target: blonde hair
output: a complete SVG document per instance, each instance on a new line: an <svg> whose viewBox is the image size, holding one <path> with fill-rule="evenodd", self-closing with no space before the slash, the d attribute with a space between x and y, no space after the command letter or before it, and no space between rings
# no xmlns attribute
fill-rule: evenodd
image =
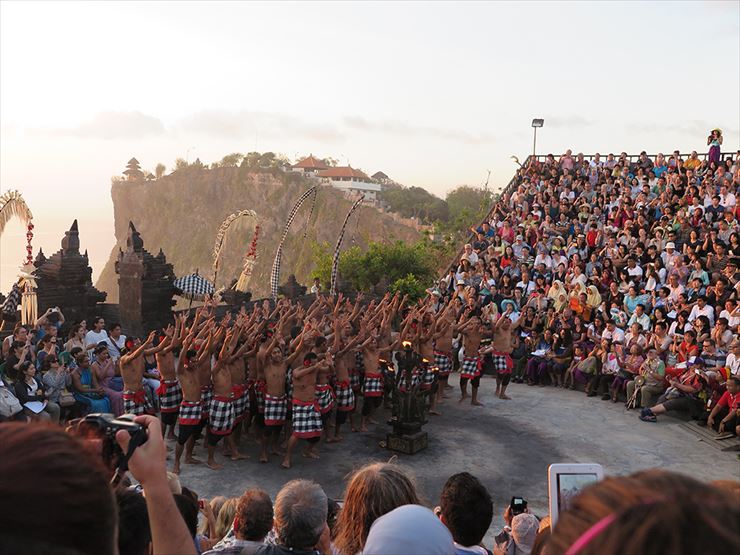
<svg viewBox="0 0 740 555"><path fill-rule="evenodd" d="M344 503L337 522L334 545L341 555L354 555L363 550L371 526L376 519L400 506L408 504L421 504L411 477L397 465L388 463L373 463L360 468L352 477L345 490Z"/></svg>
<svg viewBox="0 0 740 555"><path fill-rule="evenodd" d="M220 511L227 499L225 496L215 496L208 502L215 517L217 517ZM203 519L198 531L201 535L207 536L209 532L209 524L207 519Z"/></svg>
<svg viewBox="0 0 740 555"><path fill-rule="evenodd" d="M219 541L227 534L233 523L239 499L237 498L228 498L223 504L217 515L216 522L215 538L210 538Z"/></svg>

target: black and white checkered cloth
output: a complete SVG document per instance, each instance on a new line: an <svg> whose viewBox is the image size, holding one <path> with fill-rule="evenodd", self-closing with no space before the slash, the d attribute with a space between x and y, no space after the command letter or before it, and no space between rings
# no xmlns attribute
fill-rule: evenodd
<svg viewBox="0 0 740 555"><path fill-rule="evenodd" d="M335 402L334 392L330 385L316 385L316 396L319 406L321 414L325 414L333 409Z"/></svg>
<svg viewBox="0 0 740 555"><path fill-rule="evenodd" d="M210 384L206 386L201 386L201 401L203 409L203 415L204 419L207 419L209 413L211 401L214 395L213 388Z"/></svg>
<svg viewBox="0 0 740 555"><path fill-rule="evenodd" d="M183 400L181 403L178 418L178 425L196 425L200 424L202 417L202 407L201 402L192 402Z"/></svg>
<svg viewBox="0 0 740 555"><path fill-rule="evenodd" d="M378 397L382 396L384 391L382 374L373 374L365 373L364 389L363 387L365 397Z"/></svg>
<svg viewBox="0 0 740 555"><path fill-rule="evenodd" d="M270 281L271 289L271 295L273 299L277 299L280 277L282 253L283 246L290 227L300 207L307 198L312 195L316 196L318 189L318 185L312 187L302 194L296 202L290 212L285 225L282 236L277 248L271 271Z"/></svg>
<svg viewBox="0 0 740 555"><path fill-rule="evenodd" d="M330 295L336 295L336 285L338 270L339 255L344 234L349 220L354 211L358 208L365 198L363 194L353 205L348 212L343 223L334 251L333 256L331 275L331 282Z"/></svg>
<svg viewBox="0 0 740 555"><path fill-rule="evenodd" d="M157 392L160 402L160 411L164 413L171 413L178 412L180 404L182 400L182 391L178 380L165 380L161 382Z"/></svg>
<svg viewBox="0 0 740 555"><path fill-rule="evenodd" d="M497 374L511 374L513 369L513 361L508 353L493 352L491 356L492 360L493 368Z"/></svg>
<svg viewBox="0 0 740 555"><path fill-rule="evenodd" d="M350 381L344 381L342 382L338 382L335 386L337 410L342 411L352 411L355 407L355 396Z"/></svg>
<svg viewBox="0 0 740 555"><path fill-rule="evenodd" d="M285 423L287 416L287 399L285 395L281 396L273 396L265 392L264 399L264 423L268 426L279 426Z"/></svg>
<svg viewBox="0 0 740 555"><path fill-rule="evenodd" d="M266 384L263 380L257 380L254 385L253 389L255 394L257 409L260 414L264 413L265 405L264 399Z"/></svg>
<svg viewBox="0 0 740 555"><path fill-rule="evenodd" d="M246 384L242 385L236 385L232 386L234 410L235 424L241 422L246 416L249 410L249 392Z"/></svg>
<svg viewBox="0 0 740 555"><path fill-rule="evenodd" d="M449 354L444 353L435 351L434 356L435 364L438 369L439 375L443 377L448 376L452 369L452 362Z"/></svg>
<svg viewBox="0 0 740 555"><path fill-rule="evenodd" d="M136 392L130 390L124 391L122 396L124 413L138 416L146 414L154 414L154 410L146 394L143 389Z"/></svg>
<svg viewBox="0 0 740 555"><path fill-rule="evenodd" d="M323 431L323 425L320 413L316 403L306 403L293 399L292 403L293 409L293 435L297 437L306 439L316 437L320 437Z"/></svg>
<svg viewBox="0 0 740 555"><path fill-rule="evenodd" d="M214 291L214 285L208 280L197 274L190 274L174 281L173 285L177 289L181 291L181 295L186 298L196 300L203 300L209 295L213 295Z"/></svg>
<svg viewBox="0 0 740 555"><path fill-rule="evenodd" d="M426 390L432 388L436 378L436 374L433 370L432 366L428 364L424 364L422 368L423 373L421 377L421 389Z"/></svg>
<svg viewBox="0 0 740 555"><path fill-rule="evenodd" d="M231 397L215 396L210 400L208 419L208 426L211 433L217 435L228 435L233 429L235 419L233 401Z"/></svg>
<svg viewBox="0 0 740 555"><path fill-rule="evenodd" d="M22 293L18 284L16 282L12 287L12 288L4 302L2 306L2 313L5 315L14 315L17 311L19 303L20 305Z"/></svg>
<svg viewBox="0 0 740 555"><path fill-rule="evenodd" d="M464 357L463 362L460 373L460 377L466 379L473 379L481 375L481 361L479 357Z"/></svg>

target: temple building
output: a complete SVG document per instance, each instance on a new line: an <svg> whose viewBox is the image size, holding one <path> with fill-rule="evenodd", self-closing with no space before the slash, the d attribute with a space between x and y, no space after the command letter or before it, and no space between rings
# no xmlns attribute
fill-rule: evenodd
<svg viewBox="0 0 740 555"><path fill-rule="evenodd" d="M130 334L143 335L146 331L165 327L172 322L172 308L176 302L173 298L175 291L173 284L175 277L172 264L167 263L166 258L161 249L155 257L144 249L144 243L133 223L129 222L128 232L125 251L120 250L115 269L118 275L120 315L122 327Z"/></svg>
<svg viewBox="0 0 740 555"><path fill-rule="evenodd" d="M38 314L43 314L48 308L58 306L62 308L66 319L70 322L77 321L94 316L97 304L105 301L107 294L96 289L92 284L92 270L89 264L87 252L80 254L80 243L77 219L76 219L61 241L61 250L46 258L41 250L34 263L37 280Z"/></svg>
<svg viewBox="0 0 740 555"><path fill-rule="evenodd" d="M145 175L141 170L139 162L136 158L132 158L127 164L127 169L122 172L127 178L128 181L139 181L144 179Z"/></svg>
<svg viewBox="0 0 740 555"><path fill-rule="evenodd" d="M316 176L320 171L328 169L330 168L322 159L315 158L312 154L291 166L291 171L301 173L306 176Z"/></svg>

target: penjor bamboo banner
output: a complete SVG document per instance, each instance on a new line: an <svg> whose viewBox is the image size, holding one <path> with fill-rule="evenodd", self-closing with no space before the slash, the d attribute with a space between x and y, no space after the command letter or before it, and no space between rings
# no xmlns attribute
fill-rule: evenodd
<svg viewBox="0 0 740 555"><path fill-rule="evenodd" d="M298 211L301 206L309 196L313 195L314 199L314 205L319 186L317 185L310 188L301 195L292 208L287 219L281 239L278 245L270 276L271 292L272 299L277 299L278 293L278 289L280 278L281 262L283 245L286 239L290 227ZM313 205L311 211L313 213Z"/></svg>
<svg viewBox="0 0 740 555"><path fill-rule="evenodd" d="M238 219L244 217L249 217L254 218L258 223L258 218L255 210L242 210L228 216L222 223L217 233L213 251L213 283L215 284L221 260L225 238L228 231L232 224ZM259 224L257 223L253 237L250 246L250 250L244 260L244 268L240 276L239 281L245 291L257 256L256 248L257 240L259 233Z"/></svg>
<svg viewBox="0 0 740 555"><path fill-rule="evenodd" d="M1 235L7 222L14 216L21 220L25 226L31 221L33 217L31 212L21 194L17 191L11 190L4 193L0 198L0 233Z"/></svg>
<svg viewBox="0 0 740 555"><path fill-rule="evenodd" d="M338 270L339 255L344 234L349 220L351 216L364 200L364 193L353 205L348 212L344 221L334 250L331 273L331 280L330 295L336 295L336 285Z"/></svg>

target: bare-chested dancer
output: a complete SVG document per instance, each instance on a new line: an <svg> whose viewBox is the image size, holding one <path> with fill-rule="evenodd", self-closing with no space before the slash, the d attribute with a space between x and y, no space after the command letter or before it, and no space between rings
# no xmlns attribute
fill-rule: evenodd
<svg viewBox="0 0 740 555"><path fill-rule="evenodd" d="M120 371L124 386L123 397L124 413L133 415L154 414L154 410L145 393L142 380L145 370L144 355L155 354L163 349L162 344L155 349L150 348L157 332L152 331L144 344L137 338L133 339L132 351L120 356Z"/></svg>
<svg viewBox="0 0 740 555"><path fill-rule="evenodd" d="M359 334L351 339L351 325L347 322L343 323L337 319L334 328L334 343L332 349L334 357L334 369L336 377L336 388L335 392L337 409L335 420L335 427L333 436L327 438L327 443L342 441L341 426L346 422L347 418L355 409L355 397L350 378L350 369L356 364L355 349L361 338ZM321 407L321 399L319 402Z"/></svg>
<svg viewBox="0 0 740 555"><path fill-rule="evenodd" d="M488 350L491 354L497 382L496 396L505 400L510 400L510 398L506 393L506 389L510 381L513 368L513 362L511 355L513 348L513 335L520 323L520 318L513 324L510 318L512 305L508 305L506 313L500 316L494 327L494 331L492 345Z"/></svg>
<svg viewBox="0 0 740 555"><path fill-rule="evenodd" d="M482 361L479 352L482 336L481 323L477 314L473 314L470 318L459 327L459 331L463 334L463 340L464 356L460 374L460 382L461 396L459 402L463 402L468 397L467 388L468 381L471 382L472 395L471 396L471 405L482 406L482 403L478 399L478 393L482 368Z"/></svg>
<svg viewBox="0 0 740 555"><path fill-rule="evenodd" d="M185 463L190 464L196 464L200 462L192 456L195 437L203 427L202 413L201 390L198 368L206 357L210 358L210 354L203 348L200 354L191 348L194 342L197 323L197 313L196 320L193 325L193 329L185 339L180 353L177 374L181 386L183 397L180 407L178 418L178 430L173 473L180 474L180 460L184 449L186 448Z"/></svg>
<svg viewBox="0 0 740 555"><path fill-rule="evenodd" d="M162 431L167 434L167 439L175 439L175 429L177 422L179 407L182 400L182 391L176 374L174 349L180 347L183 337L185 325L185 315L175 319L177 321L173 332L169 326L165 331L165 337L163 341L163 349L155 354L157 368L162 379L156 394L159 396L162 426Z"/></svg>
<svg viewBox="0 0 740 555"><path fill-rule="evenodd" d="M320 369L328 369L331 364L329 353L324 360L318 361L315 353L308 353L304 359L304 366L295 370L293 374L293 431L288 443L286 452L282 465L286 469L291 467L291 460L292 452L299 439L306 439L310 444L303 453L303 457L318 459L317 446L323 431L322 422L315 396L316 375Z"/></svg>
<svg viewBox="0 0 740 555"><path fill-rule="evenodd" d="M449 376L452 370L452 341L458 332L455 320L455 315L452 304L448 304L443 310L436 320L436 330L434 348L434 363L438 370L438 379L437 402L440 402L448 396L444 393L448 386Z"/></svg>

